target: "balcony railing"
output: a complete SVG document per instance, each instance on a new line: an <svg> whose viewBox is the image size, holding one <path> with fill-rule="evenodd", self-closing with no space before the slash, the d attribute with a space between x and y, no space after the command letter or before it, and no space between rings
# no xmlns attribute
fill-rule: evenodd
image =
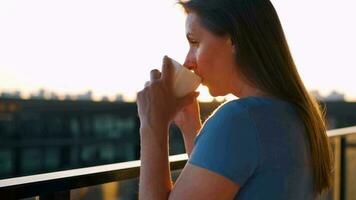
<svg viewBox="0 0 356 200"><path fill-rule="evenodd" d="M0 180L0 199L18 199L38 196L40 200L47 199L70 199L71 190L93 186L112 182L123 181L134 178L138 178L139 175L140 161L132 161L115 164L113 164L84 168L34 175ZM347 142L346 137L353 134L356 134L356 126L346 128L331 130L327 132L333 147L335 158L335 169L334 186L332 194L334 200L345 200L346 176L346 148L355 148L356 144ZM187 156L185 153L180 155L170 156L170 166L172 171L182 169L185 165L187 161Z"/></svg>

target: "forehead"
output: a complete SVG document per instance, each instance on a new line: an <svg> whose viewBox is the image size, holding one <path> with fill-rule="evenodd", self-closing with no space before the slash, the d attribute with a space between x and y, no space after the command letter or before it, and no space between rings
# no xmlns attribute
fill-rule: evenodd
<svg viewBox="0 0 356 200"><path fill-rule="evenodd" d="M187 35L188 34L197 34L202 28L200 24L198 15L193 12L190 12L187 16L185 26Z"/></svg>
<svg viewBox="0 0 356 200"><path fill-rule="evenodd" d="M224 42L228 41L229 42L230 41L230 37L227 35L222 36L218 36L213 33L207 29L202 25L201 24L201 20L199 16L195 13L194 12L190 12L187 16L186 21L186 25L185 23L186 29L186 33L187 37L194 36L192 37L203 39L203 38L211 40L220 40Z"/></svg>

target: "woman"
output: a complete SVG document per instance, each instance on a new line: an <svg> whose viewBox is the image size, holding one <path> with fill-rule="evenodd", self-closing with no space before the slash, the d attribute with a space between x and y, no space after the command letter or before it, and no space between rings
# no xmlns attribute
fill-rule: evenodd
<svg viewBox="0 0 356 200"><path fill-rule="evenodd" d="M184 8L187 14L186 25L187 39L191 45L184 65L202 78L202 83L207 86L212 96L234 95L240 99L228 102L219 107L202 126L199 114L199 108L196 98L198 94L194 92L180 99L173 97L171 88L172 70L170 59L165 57L163 62L162 73L158 70L151 70L151 83L137 94L138 111L141 123L140 131L141 137L141 163L139 199L271 199L275 200L280 199L316 199L325 191L331 187L332 167L332 157L325 128L323 116L317 103L308 93L299 76L291 55L279 20L275 10L269 0L192 0L187 2L179 2ZM168 157L168 127L173 120L182 131L189 160L174 185L171 181Z"/></svg>

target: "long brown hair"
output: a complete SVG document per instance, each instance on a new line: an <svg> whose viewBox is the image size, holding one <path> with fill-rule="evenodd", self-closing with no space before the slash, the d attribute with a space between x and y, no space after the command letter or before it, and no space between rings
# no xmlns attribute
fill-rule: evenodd
<svg viewBox="0 0 356 200"><path fill-rule="evenodd" d="M299 75L291 54L278 16L272 4L269 0L191 0L189 1L179 1L187 13L192 12L196 13L200 19L200 23L208 30L218 36L229 36L235 45L236 51L236 61L239 67L239 70L250 83L271 95L291 103L295 106L305 126L311 154L311 160L313 175L315 196L321 194L332 186L332 181L333 159L330 145L326 134L325 115L317 101L309 94L302 81Z"/></svg>

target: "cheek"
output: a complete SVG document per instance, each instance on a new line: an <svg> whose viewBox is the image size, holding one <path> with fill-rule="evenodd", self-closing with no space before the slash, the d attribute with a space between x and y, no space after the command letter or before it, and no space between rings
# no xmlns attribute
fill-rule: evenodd
<svg viewBox="0 0 356 200"><path fill-rule="evenodd" d="M214 68L213 67L215 64L216 55L214 55L214 51L212 51L212 48L210 48L207 46L202 45L202 46L198 48L196 53L196 57L198 69L202 74L210 73L205 71L210 71Z"/></svg>

